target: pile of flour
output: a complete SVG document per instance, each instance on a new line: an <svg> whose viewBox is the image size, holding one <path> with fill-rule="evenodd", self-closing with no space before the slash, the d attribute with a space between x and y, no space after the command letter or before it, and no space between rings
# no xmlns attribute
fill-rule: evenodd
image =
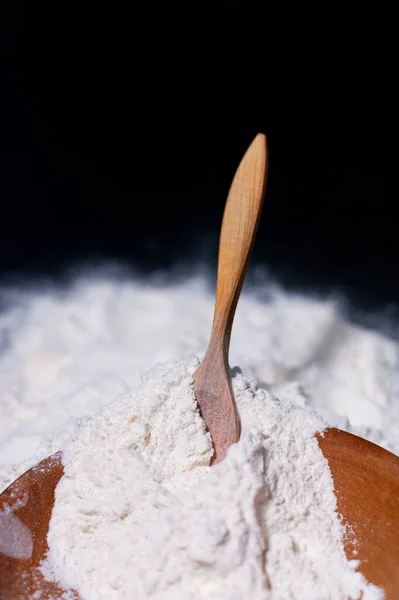
<svg viewBox="0 0 399 600"><path fill-rule="evenodd" d="M379 589L366 583L361 574L355 571L356 563L347 561L342 544L343 528L338 517L332 479L328 465L319 448L314 434L326 426L318 416L300 408L286 405L239 374L234 377L233 386L242 428L240 441L232 446L224 462L209 468L213 447L194 398L192 375L199 363L195 361L162 364L144 374L141 386L113 401L94 416L83 418L63 450L64 475L59 482L48 536L49 554L41 569L46 577L79 592L84 600L138 599L151 597L155 600L240 600L251 597L255 600L301 598L309 600L353 598L376 599L382 597Z"/></svg>
<svg viewBox="0 0 399 600"><path fill-rule="evenodd" d="M139 383L139 373L155 363L192 355L203 356L209 338L214 302L214 285L209 286L206 277L197 276L175 284L146 280L95 276L91 273L77 278L66 289L23 292L17 288L0 290L0 385L0 490L38 461L59 449L73 429L77 417L92 414L119 394L130 390ZM282 401L315 408L329 423L358 434L399 454L399 344L375 331L356 326L343 318L336 300L312 298L286 292L277 286L269 283L258 290L262 295L267 288L268 294L266 301L253 291L242 293L235 318L231 342L230 365L239 365L244 374L276 394Z"/></svg>

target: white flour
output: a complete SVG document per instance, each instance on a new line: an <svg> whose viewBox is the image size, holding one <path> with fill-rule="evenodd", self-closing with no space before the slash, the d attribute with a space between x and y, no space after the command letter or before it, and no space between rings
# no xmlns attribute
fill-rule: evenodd
<svg viewBox="0 0 399 600"><path fill-rule="evenodd" d="M0 290L0 299L12 306L0 316L0 490L35 463L58 449L73 428L76 418L96 411L118 394L132 389L139 381L139 373L157 362L203 354L209 338L215 291L207 288L204 277L197 277L175 285L148 283L137 280L122 282L82 277L65 293L15 293ZM398 344L377 333L349 324L342 318L334 301L312 299L271 288L270 298L267 303L244 291L235 318L231 343L230 365L240 365L245 375L250 376L285 400L313 407L332 424L361 435L399 454L399 391Z"/></svg>
<svg viewBox="0 0 399 600"><path fill-rule="evenodd" d="M203 354L209 338L214 300L213 286L208 290L204 278L196 277L174 285L134 280L119 281L110 279L81 277L65 292L47 292L28 293L0 291L0 300L10 305L0 316L0 490L32 465L65 445L69 435L75 431L76 418L94 413L121 394L130 392L139 382L139 373L157 362ZM264 301L244 291L239 303L232 335L230 365L240 365L245 376L252 378L279 398L285 407L289 404L314 409L332 424L361 435L399 454L399 392L398 343L374 331L353 325L344 320L335 301L308 298L270 287L269 299ZM268 562L271 569L272 561L270 552Z"/></svg>
<svg viewBox="0 0 399 600"><path fill-rule="evenodd" d="M286 406L239 375L234 378L234 390L242 425L241 440L230 449L226 460L213 468L208 467L213 450L211 442L198 411L192 388L192 375L199 361L163 365L147 373L138 389L108 405L95 416L83 419L64 451L65 473L58 485L48 538L50 551L42 570L46 576L78 591L85 600L139 599L151 597L155 600L221 600L305 598L309 600L353 598L380 598L380 591L366 583L345 556L341 539L343 532L337 513L331 473L313 434L326 426L318 417L298 408Z"/></svg>

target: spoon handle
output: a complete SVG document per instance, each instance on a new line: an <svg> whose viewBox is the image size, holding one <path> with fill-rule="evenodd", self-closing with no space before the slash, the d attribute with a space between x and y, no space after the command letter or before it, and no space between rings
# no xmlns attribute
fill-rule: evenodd
<svg viewBox="0 0 399 600"><path fill-rule="evenodd" d="M225 207L220 236L216 299L212 332L209 348L215 343L221 343L224 362L228 362L228 351L233 320L237 304L245 276L247 264L259 221L267 179L267 156L266 137L262 134L258 134L255 138L242 159L232 182Z"/></svg>
<svg viewBox="0 0 399 600"><path fill-rule="evenodd" d="M194 393L207 428L212 438L214 450L211 464L215 464L223 460L231 444L238 441L240 433L240 425L231 384L228 361L228 353L231 329L236 306L244 279L249 255L256 231L262 204L266 181L266 137L260 133L252 143L243 158L237 170L230 189L224 213L220 237L217 288L212 333L204 359L194 374Z"/></svg>

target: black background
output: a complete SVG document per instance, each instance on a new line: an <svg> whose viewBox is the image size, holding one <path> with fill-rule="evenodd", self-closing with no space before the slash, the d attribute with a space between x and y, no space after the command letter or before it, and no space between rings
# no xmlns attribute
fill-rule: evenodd
<svg viewBox="0 0 399 600"><path fill-rule="evenodd" d="M230 181L244 151L259 130L267 134L270 158L267 197L252 260L266 265L287 283L312 288L342 288L362 303L377 305L396 303L399 297L397 202L398 198L396 60L394 17L388 6L352 4L219 1L187 2L183 5L116 3L107 5L66 2L33 2L10 0L1 2L0 26L2 67L1 94L1 213L0 270L3 277L27 272L60 274L65 267L78 260L120 258L147 270L202 258L214 261L219 228Z"/></svg>

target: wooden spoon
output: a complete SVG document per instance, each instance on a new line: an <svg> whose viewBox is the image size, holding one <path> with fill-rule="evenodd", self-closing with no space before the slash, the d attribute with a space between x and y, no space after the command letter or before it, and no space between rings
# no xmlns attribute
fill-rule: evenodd
<svg viewBox="0 0 399 600"><path fill-rule="evenodd" d="M203 418L212 437L214 452L212 463L220 462L225 456L230 445L239 440L240 426L231 385L231 380L229 372L228 355L232 325L237 304L245 276L249 256L255 236L263 201L266 186L267 162L266 137L262 134L258 134L246 152L235 174L228 196L224 212L220 236L216 299L212 331L209 344L204 359L194 375L194 392Z"/></svg>
<svg viewBox="0 0 399 600"><path fill-rule="evenodd" d="M370 582L383 587L386 600L399 600L399 458L387 451L363 439L336 429L331 428L317 436L320 447L329 464L334 482L338 509L349 532L344 541L347 558L360 560L359 570ZM234 251L240 238L238 232L251 231L247 221L248 216L241 213L242 223L235 219L236 226L231 232L224 227L234 213L234 186L242 185L244 201L253 193L253 181L260 181L261 166L266 164L265 137L258 136L246 154L235 177L229 196L222 227L219 259L218 288L212 337L222 330L216 343L210 342L206 356L196 373L195 391L207 423L219 449L218 461L229 445L239 439L239 427L228 375L227 356L232 321L245 270L245 265L256 228L256 220L252 222L253 233L247 236L242 256L238 258ZM39 592L41 600L60 599L64 590L54 584L46 581L38 568L47 551L47 534L54 502L54 491L63 473L61 453L56 453L29 470L6 489L0 496L0 600L27 600L32 598L35 592ZM222 421L225 415L212 408L212 404L225 389L229 390L227 419L218 427L217 414ZM220 387L213 376L212 355L224 382ZM209 373L214 389L206 395L205 373ZM232 296L223 292L227 290L237 290ZM260 203L264 183L257 196ZM77 600L79 595L73 591L71 597ZM223 265L230 269L226 274ZM245 188L245 178L250 177Z"/></svg>

